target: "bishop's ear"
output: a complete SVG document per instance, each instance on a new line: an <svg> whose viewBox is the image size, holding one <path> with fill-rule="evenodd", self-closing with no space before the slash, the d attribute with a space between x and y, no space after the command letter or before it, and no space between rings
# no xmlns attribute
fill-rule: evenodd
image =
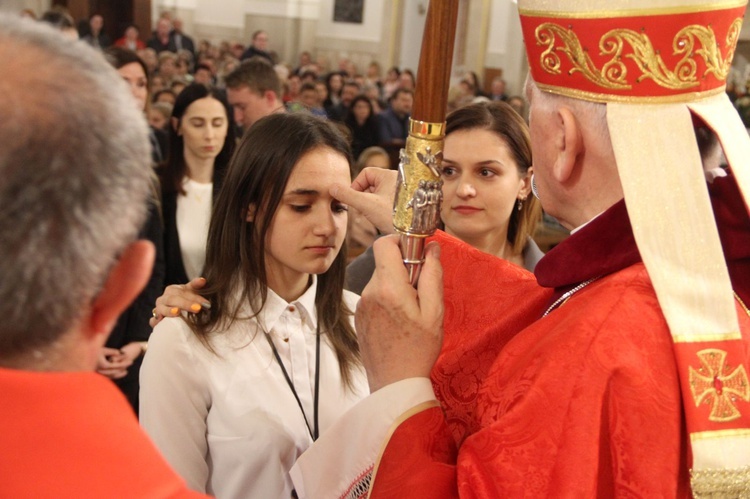
<svg viewBox="0 0 750 499"><path fill-rule="evenodd" d="M111 331L120 315L136 298L148 282L152 272L155 255L155 249L152 243L144 240L140 240L132 243L123 251L118 260L111 270L98 296L94 299L88 319L88 331L92 334L102 336L102 344Z"/></svg>
<svg viewBox="0 0 750 499"><path fill-rule="evenodd" d="M558 182L563 183L573 175L578 156L583 152L583 146L580 123L573 112L569 108L562 106L557 111L557 124L560 129L557 160L553 169L553 175Z"/></svg>
<svg viewBox="0 0 750 499"><path fill-rule="evenodd" d="M527 170L525 177L521 179L521 187L519 191L519 197L522 199L526 199L530 194L532 190L531 182L532 176L534 172L534 167L530 166Z"/></svg>

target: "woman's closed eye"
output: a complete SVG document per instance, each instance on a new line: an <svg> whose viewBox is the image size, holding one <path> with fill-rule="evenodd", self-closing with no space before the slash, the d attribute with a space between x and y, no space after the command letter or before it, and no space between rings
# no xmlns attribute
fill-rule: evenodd
<svg viewBox="0 0 750 499"><path fill-rule="evenodd" d="M342 203L334 201L332 204L332 211L336 213L341 213L348 212L348 206Z"/></svg>

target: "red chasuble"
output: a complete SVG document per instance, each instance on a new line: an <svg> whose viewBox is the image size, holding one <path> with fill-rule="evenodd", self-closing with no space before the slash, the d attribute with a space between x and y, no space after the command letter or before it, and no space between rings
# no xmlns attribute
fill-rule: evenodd
<svg viewBox="0 0 750 499"><path fill-rule="evenodd" d="M552 250L536 267L538 285L507 263L469 251L469 257L456 241L440 234L446 293L445 347L431 375L435 392L443 407L428 409L409 417L395 429L374 471L371 498L406 497L689 497L689 449L671 336L635 244L624 204L620 202ZM749 240L750 224L736 223L722 231L722 211L716 211L721 232ZM728 254L730 269L746 269L749 245ZM737 308L746 345L750 327L750 318L738 303ZM557 305L555 301L567 291L591 279L595 279ZM721 205L724 196L736 196L732 181L729 190L713 197ZM552 304L550 314L539 319Z"/></svg>
<svg viewBox="0 0 750 499"><path fill-rule="evenodd" d="M3 408L0 414L0 498L131 498L146 499L203 498L207 496L188 490L184 482L169 466L139 426L134 413L124 397L110 380L94 372L34 372L0 369L0 400Z"/></svg>

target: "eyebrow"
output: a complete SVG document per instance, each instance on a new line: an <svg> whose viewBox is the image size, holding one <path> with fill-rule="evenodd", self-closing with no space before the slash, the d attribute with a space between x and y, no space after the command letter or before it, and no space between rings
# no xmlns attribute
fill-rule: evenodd
<svg viewBox="0 0 750 499"><path fill-rule="evenodd" d="M479 166L494 165L492 164L499 165L504 165L504 163L498 160L494 159L486 159L488 160L483 160L476 163L472 163L471 167L472 166ZM444 158L442 162L445 163L456 164L460 163L458 161L452 160L448 158Z"/></svg>
<svg viewBox="0 0 750 499"><path fill-rule="evenodd" d="M319 191L312 189L307 189L301 188L289 192L285 194L285 196L302 195L319 195L320 193Z"/></svg>

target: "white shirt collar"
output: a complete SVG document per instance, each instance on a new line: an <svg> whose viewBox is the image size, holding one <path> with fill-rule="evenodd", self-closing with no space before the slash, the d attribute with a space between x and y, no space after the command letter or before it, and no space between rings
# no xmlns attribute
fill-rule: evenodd
<svg viewBox="0 0 750 499"><path fill-rule="evenodd" d="M303 318L313 330L317 327L317 310L315 305L315 301L317 292L317 275L311 275L311 283L305 292L296 300L290 303L282 298L268 287L267 299L265 304L258 317L259 322L267 332L272 330L282 315L298 310Z"/></svg>
<svg viewBox="0 0 750 499"><path fill-rule="evenodd" d="M570 231L570 235L571 235L577 232L583 228L597 218L604 212L601 212L586 222L575 228Z"/></svg>

